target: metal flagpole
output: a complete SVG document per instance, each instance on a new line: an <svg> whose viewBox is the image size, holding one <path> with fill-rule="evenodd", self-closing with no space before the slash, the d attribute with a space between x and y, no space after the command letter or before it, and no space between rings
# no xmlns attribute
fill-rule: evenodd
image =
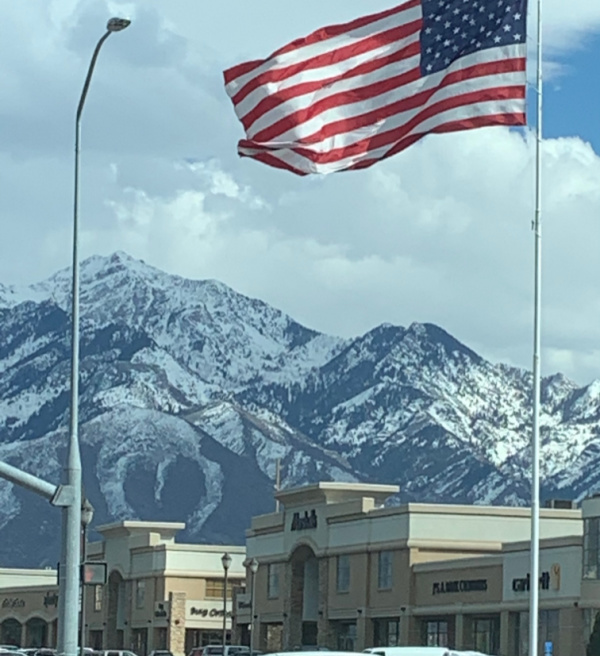
<svg viewBox="0 0 600 656"><path fill-rule="evenodd" d="M542 0L538 0L537 7L537 66L536 85L537 99L535 201L534 235L535 245L534 338L533 373L533 407L532 440L531 536L530 553L530 595L529 618L529 656L537 656L539 626L538 622L539 610L539 575L540 505L540 414L541 392L541 285L542 271L541 265L542 245L542 172L541 165L543 130L543 84L542 61Z"/></svg>

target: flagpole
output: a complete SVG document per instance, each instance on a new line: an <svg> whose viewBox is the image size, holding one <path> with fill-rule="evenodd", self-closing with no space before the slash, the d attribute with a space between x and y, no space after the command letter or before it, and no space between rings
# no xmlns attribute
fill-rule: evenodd
<svg viewBox="0 0 600 656"><path fill-rule="evenodd" d="M537 109L535 170L535 216L533 225L535 246L534 339L533 372L533 411L531 456L532 460L531 516L530 573L529 640L529 656L537 656L539 625L539 569L540 513L540 413L541 391L541 311L542 269L541 265L542 255L542 170L541 166L543 131L543 84L542 61L542 0L538 0L537 7L537 72L536 77Z"/></svg>

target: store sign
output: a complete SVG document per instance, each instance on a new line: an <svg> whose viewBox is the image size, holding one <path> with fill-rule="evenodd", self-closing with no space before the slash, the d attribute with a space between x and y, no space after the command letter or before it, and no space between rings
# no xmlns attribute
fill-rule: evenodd
<svg viewBox="0 0 600 656"><path fill-rule="evenodd" d="M213 618L223 617L224 613L222 607L221 609L215 608L201 608L192 606L190 609L190 615L195 616L199 616L204 618L208 617ZM229 619L232 615L231 611L227 611L227 616Z"/></svg>
<svg viewBox="0 0 600 656"><path fill-rule="evenodd" d="M58 606L58 594L56 593L46 592L43 599L43 604L46 609L51 606L56 607Z"/></svg>
<svg viewBox="0 0 600 656"><path fill-rule="evenodd" d="M438 582L434 582L432 588L432 595L450 593L486 592L488 588L487 579L479 579L475 580L461 580Z"/></svg>
<svg viewBox="0 0 600 656"><path fill-rule="evenodd" d="M26 603L24 599L8 597L3 599L1 607L4 609L10 609L21 608L25 607Z"/></svg>
<svg viewBox="0 0 600 656"><path fill-rule="evenodd" d="M317 519L316 510L312 509L310 512L306 511L304 512L304 516L301 516L299 511L294 513L291 525L291 531L294 531L310 529L317 529Z"/></svg>
<svg viewBox="0 0 600 656"><path fill-rule="evenodd" d="M155 602L155 606L154 615L157 618L166 618L168 615L168 605L164 602Z"/></svg>
<svg viewBox="0 0 600 656"><path fill-rule="evenodd" d="M550 571L542 572L539 578L539 590L560 590L561 568L559 564L552 564ZM515 592L526 592L530 591L530 574L528 573L525 577L512 579L512 590Z"/></svg>

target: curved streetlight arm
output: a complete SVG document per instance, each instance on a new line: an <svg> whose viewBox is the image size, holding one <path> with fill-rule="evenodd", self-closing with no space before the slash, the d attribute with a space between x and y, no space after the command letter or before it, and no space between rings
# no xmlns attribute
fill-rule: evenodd
<svg viewBox="0 0 600 656"><path fill-rule="evenodd" d="M91 59L87 74L82 91L77 111L76 119L78 123L80 120L93 73L99 52L103 44L113 31L107 30L105 34L100 39L97 44Z"/></svg>

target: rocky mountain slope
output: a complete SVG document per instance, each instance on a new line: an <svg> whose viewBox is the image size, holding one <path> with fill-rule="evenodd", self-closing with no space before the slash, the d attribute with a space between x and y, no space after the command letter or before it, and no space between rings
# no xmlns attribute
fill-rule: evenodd
<svg viewBox="0 0 600 656"><path fill-rule="evenodd" d="M80 431L86 491L96 509L94 525L125 518L186 521L187 540L242 543L251 515L272 510L275 464L281 458L284 487L320 480L354 480L399 483L402 491L398 500L523 504L529 499L530 372L486 361L437 326L417 323L407 328L384 325L350 341L317 333L264 303L243 296L217 281L194 281L168 275L118 252L110 257L93 257L82 264ZM0 459L57 483L60 478L66 443L69 409L70 325L70 272L61 271L47 281L22 289L0 285ZM558 374L543 381L542 454L543 496L578 499L596 488L600 467L600 380L583 389ZM41 500L0 480L0 533L0 566L55 563L60 514Z"/></svg>

